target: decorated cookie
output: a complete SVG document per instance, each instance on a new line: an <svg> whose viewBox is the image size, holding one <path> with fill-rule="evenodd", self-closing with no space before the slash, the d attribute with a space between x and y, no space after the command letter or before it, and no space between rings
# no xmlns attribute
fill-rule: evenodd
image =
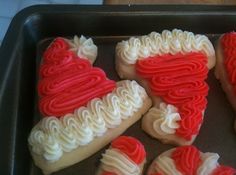
<svg viewBox="0 0 236 175"><path fill-rule="evenodd" d="M72 112L80 107L84 106L91 100L95 98L99 98L111 92L115 89L116 85L114 81L107 79L106 75L103 70L93 67L90 62L82 57L79 57L73 50L75 49L70 47L70 42L68 42L62 38L56 38L50 45L44 53L43 56L43 63L40 68L40 80L38 86L38 92L40 97L39 106L40 111L45 117L51 116L60 117ZM93 44L91 39L89 39L92 45ZM77 37L74 43L79 39ZM94 50L96 47L94 44L93 46ZM89 47L87 52L90 52ZM81 38L82 41L85 38Z"/></svg>
<svg viewBox="0 0 236 175"><path fill-rule="evenodd" d="M116 69L121 78L134 79L138 81L147 91L152 98L153 102L153 106L144 117L142 121L142 126L143 130L153 137L159 139L165 143L170 143L180 145L187 145L192 143L197 135L202 124L207 103L207 97L209 88L206 82L208 72L215 64L215 52L211 43L207 37L203 35L195 35L191 32L174 29L173 31L164 30L161 34L154 32L137 38L132 36L129 40L118 43L116 47Z"/></svg>
<svg viewBox="0 0 236 175"><path fill-rule="evenodd" d="M132 137L125 136L121 136L112 141L112 142L110 146L105 152L102 156L101 163L97 173L97 175L141 175L143 170L143 167L146 161L146 154L145 149L141 142L138 140Z"/></svg>
<svg viewBox="0 0 236 175"><path fill-rule="evenodd" d="M158 156L152 163L149 168L148 171L147 175L235 175L236 171L235 169L230 167L221 165L218 163L219 155L216 153L209 153L211 152L204 153L200 152L195 146L182 146L167 151Z"/></svg>
<svg viewBox="0 0 236 175"><path fill-rule="evenodd" d="M39 108L43 118L35 125L30 134L28 140L31 153L35 163L39 167L43 170L44 174L49 174L76 163L88 157L96 152L122 133L130 126L138 120L148 110L151 105L151 101L142 87L135 81L125 80L117 82L108 79L104 71L99 68L93 67L92 64L95 60L97 53L97 48L93 43L93 41L82 36L81 38L75 37L73 41L63 38L56 38L49 46L43 54L42 64L40 67L40 78L38 86L39 102Z"/></svg>
<svg viewBox="0 0 236 175"><path fill-rule="evenodd" d="M228 32L230 33L223 34L220 38L217 45L217 50L216 54L217 58L217 62L215 72L216 77L220 80L222 87L226 94L231 104L235 111L236 111L236 32ZM236 119L235 121L234 127L236 131Z"/></svg>

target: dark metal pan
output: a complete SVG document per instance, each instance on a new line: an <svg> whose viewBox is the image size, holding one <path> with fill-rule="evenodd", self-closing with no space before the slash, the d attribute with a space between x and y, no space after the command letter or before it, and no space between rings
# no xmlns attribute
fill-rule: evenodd
<svg viewBox="0 0 236 175"><path fill-rule="evenodd" d="M117 42L132 36L147 34L153 31L160 32L165 29L170 29L177 28L207 35L214 43L221 33L234 30L236 26L236 6L182 6L178 5L140 6L94 6L54 5L52 6L35 6L27 8L16 15L13 20L2 43L0 50L0 137L1 141L0 146L0 175L15 174L13 175L41 174L41 171L33 165L28 148L27 138L33 126L39 119L39 113L37 107L37 75L41 54L52 38L57 36L70 37L76 34L88 36L93 38L98 47L98 57L95 65L104 69L110 79L119 80L114 68L114 60L115 46ZM211 70L207 81L210 87L208 98L208 105L201 131L194 144L204 152L218 152L221 156L220 163L233 166L236 169L236 135L233 130L234 113L219 83L215 78ZM140 129L140 120L123 134L133 136L141 140L147 149L148 155L147 167L154 158L162 152L173 147L169 145L163 145L158 141L151 138ZM80 174L93 175L99 163L99 159L106 148L104 148L93 156L75 165L65 169L54 174Z"/></svg>

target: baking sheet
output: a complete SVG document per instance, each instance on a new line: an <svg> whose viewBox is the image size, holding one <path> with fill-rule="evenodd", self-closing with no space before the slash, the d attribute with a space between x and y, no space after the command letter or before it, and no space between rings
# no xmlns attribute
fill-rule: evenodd
<svg viewBox="0 0 236 175"><path fill-rule="evenodd" d="M118 77L114 69L114 51L116 43L131 36L135 36L147 34L153 31L160 32L165 29L171 30L177 28L202 34L207 34L212 41L216 40L220 34L230 31L235 30L236 22L236 6L180 5L154 5L150 6L146 5L138 6L133 5L129 6L91 6L69 5L37 5L25 9L18 13L13 19L2 43L0 49L0 136L1 140L0 149L0 175L39 175L43 173L33 164L28 148L28 136L33 126L39 119L39 115L37 107L37 78L40 56L43 49L49 44L49 40L57 36L67 37L71 37L75 34L80 35L91 36L98 47L98 58L95 65L104 69L108 77L118 81ZM220 154L220 163L236 167L236 135L233 130L233 123L235 114L228 101L218 82L215 78L212 70L209 74L208 81L210 88L208 99L208 105L203 125L199 135L194 143L198 148L204 152L216 152ZM146 168L157 155L173 146L160 144L160 142L151 138L140 130L140 121L128 129L124 134L134 136L141 140L145 146L148 154ZM92 175L96 170L104 148L96 154L85 160L75 165L54 174L81 174Z"/></svg>

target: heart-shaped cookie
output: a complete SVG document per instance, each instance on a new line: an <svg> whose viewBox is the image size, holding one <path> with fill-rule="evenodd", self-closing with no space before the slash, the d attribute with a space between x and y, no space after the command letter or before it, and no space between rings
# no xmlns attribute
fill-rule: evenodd
<svg viewBox="0 0 236 175"><path fill-rule="evenodd" d="M183 147L178 147L167 151L158 156L152 163L149 168L147 174L148 175L203 175L235 175L236 171L235 169L230 167L221 165L218 163L219 155L216 153L209 153L211 152L204 153L200 152L195 146L181 146Z"/></svg>
<svg viewBox="0 0 236 175"><path fill-rule="evenodd" d="M143 145L140 141L135 138L127 136L121 136L112 141L110 146L102 156L101 163L97 172L97 175L141 175L143 170L144 165L146 161L146 153L145 149Z"/></svg>
<svg viewBox="0 0 236 175"><path fill-rule="evenodd" d="M38 88L38 92L40 97L39 104L40 111L45 117L38 122L32 130L28 139L30 150L35 163L39 167L43 170L44 174L49 174L81 161L90 156L106 145L112 140L121 134L130 126L138 120L151 107L151 99L147 96L146 92L137 82L126 80L115 83L107 78L103 70L93 67L91 63L95 61L96 48L91 39L87 39L83 37L79 38L75 37L73 41L63 38L56 38L49 46L44 53L41 67L40 68L40 78Z"/></svg>
<svg viewBox="0 0 236 175"><path fill-rule="evenodd" d="M135 79L140 82L152 98L154 105L144 117L142 121L142 128L150 135L161 140L165 143L173 143L179 145L186 145L192 143L198 133L203 120L204 113L207 102L206 97L208 93L208 86L205 81L207 77L208 70L214 66L215 62L215 54L213 46L206 36L202 35L195 35L190 32L175 29L171 32L166 30L161 34L154 32L148 35L142 36L138 38L132 37L129 40L118 43L116 49L116 68L121 78Z"/></svg>
<svg viewBox="0 0 236 175"><path fill-rule="evenodd" d="M187 140L191 140L193 135L197 134L203 119L203 111L205 110L207 102L206 97L208 93L208 86L205 81L208 73L208 69L206 65L207 61L206 56L200 53L193 52L188 54L183 54L167 55L152 57L137 61L136 65L136 69L137 75L146 80L153 95L161 97L162 101L173 106L178 109L175 113L179 113L179 116L169 114L170 116L168 116L170 121L171 122L173 116L176 123L168 123L168 120L164 124L160 117L153 122L153 127L157 132L165 134L165 133L161 131L167 129L170 134L175 132L171 130L171 126L168 130L168 124L173 125L175 130L176 135L183 138ZM158 111L154 109L150 111L151 114L146 115L168 115L168 114L160 114L162 112L164 113L163 109L165 104L161 104L161 107Z"/></svg>

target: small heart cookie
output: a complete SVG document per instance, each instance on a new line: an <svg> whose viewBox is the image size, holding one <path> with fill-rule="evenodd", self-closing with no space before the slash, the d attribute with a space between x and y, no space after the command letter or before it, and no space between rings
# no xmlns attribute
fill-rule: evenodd
<svg viewBox="0 0 236 175"><path fill-rule="evenodd" d="M101 163L97 173L97 175L141 175L143 170L144 165L146 161L146 152L144 147L140 141L132 137L126 136L121 136L112 141L110 146L105 152L102 156Z"/></svg>
<svg viewBox="0 0 236 175"><path fill-rule="evenodd" d="M149 168L147 174L148 175L233 175L236 173L236 169L226 166L221 165L218 163L219 155L216 153L209 153L211 152L204 153L200 152L195 146L181 146L183 147L178 147L167 151L158 156L152 163Z"/></svg>

